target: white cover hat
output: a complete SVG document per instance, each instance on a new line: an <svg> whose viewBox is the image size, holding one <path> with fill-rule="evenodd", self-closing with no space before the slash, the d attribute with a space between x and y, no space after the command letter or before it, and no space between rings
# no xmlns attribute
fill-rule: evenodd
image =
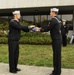
<svg viewBox="0 0 74 75"><path fill-rule="evenodd" d="M20 14L20 11L16 11L12 12L13 15L18 14Z"/></svg>
<svg viewBox="0 0 74 75"><path fill-rule="evenodd" d="M59 9L55 8L51 8L51 10L49 11L59 12Z"/></svg>

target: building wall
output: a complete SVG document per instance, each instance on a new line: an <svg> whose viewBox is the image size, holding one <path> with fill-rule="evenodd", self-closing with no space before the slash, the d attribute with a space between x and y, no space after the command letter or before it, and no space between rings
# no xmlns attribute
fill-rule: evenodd
<svg viewBox="0 0 74 75"><path fill-rule="evenodd" d="M66 0L68 1L64 0L0 0L0 9L13 8L24 8L37 7L43 7L56 6L70 6L74 5L74 0Z"/></svg>

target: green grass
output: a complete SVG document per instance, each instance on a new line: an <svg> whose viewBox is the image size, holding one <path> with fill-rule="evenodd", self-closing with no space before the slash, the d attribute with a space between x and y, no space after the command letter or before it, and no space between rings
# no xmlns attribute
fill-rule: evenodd
<svg viewBox="0 0 74 75"><path fill-rule="evenodd" d="M52 54L53 56L52 52L53 54L52 50L52 46L50 45L20 45L20 53L19 60L19 64L32 65L41 66L45 66L52 67L53 62L52 64L52 56L53 58ZM62 47L62 67L65 68L74 68L74 45L69 45L66 47ZM0 44L0 62L8 63L8 45L6 44Z"/></svg>

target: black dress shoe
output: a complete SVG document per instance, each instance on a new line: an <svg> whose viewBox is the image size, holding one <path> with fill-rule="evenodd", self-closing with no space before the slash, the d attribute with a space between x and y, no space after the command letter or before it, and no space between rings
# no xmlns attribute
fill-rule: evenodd
<svg viewBox="0 0 74 75"><path fill-rule="evenodd" d="M61 74L56 74L53 72L49 75L59 75Z"/></svg>
<svg viewBox="0 0 74 75"><path fill-rule="evenodd" d="M17 68L16 71L20 71L22 70Z"/></svg>
<svg viewBox="0 0 74 75"><path fill-rule="evenodd" d="M12 70L12 71L9 72L11 73L17 73L17 71L16 70Z"/></svg>

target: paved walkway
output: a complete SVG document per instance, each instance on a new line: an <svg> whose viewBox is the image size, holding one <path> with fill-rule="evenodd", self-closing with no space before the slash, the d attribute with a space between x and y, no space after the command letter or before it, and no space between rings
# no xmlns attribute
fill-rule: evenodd
<svg viewBox="0 0 74 75"><path fill-rule="evenodd" d="M8 64L2 63L0 63L0 75L48 75L52 72L53 68L45 67L32 66L22 65L18 65L18 67L22 70L16 74L9 73L8 68L9 67ZM62 69L62 74L60 75L74 75L74 69Z"/></svg>

